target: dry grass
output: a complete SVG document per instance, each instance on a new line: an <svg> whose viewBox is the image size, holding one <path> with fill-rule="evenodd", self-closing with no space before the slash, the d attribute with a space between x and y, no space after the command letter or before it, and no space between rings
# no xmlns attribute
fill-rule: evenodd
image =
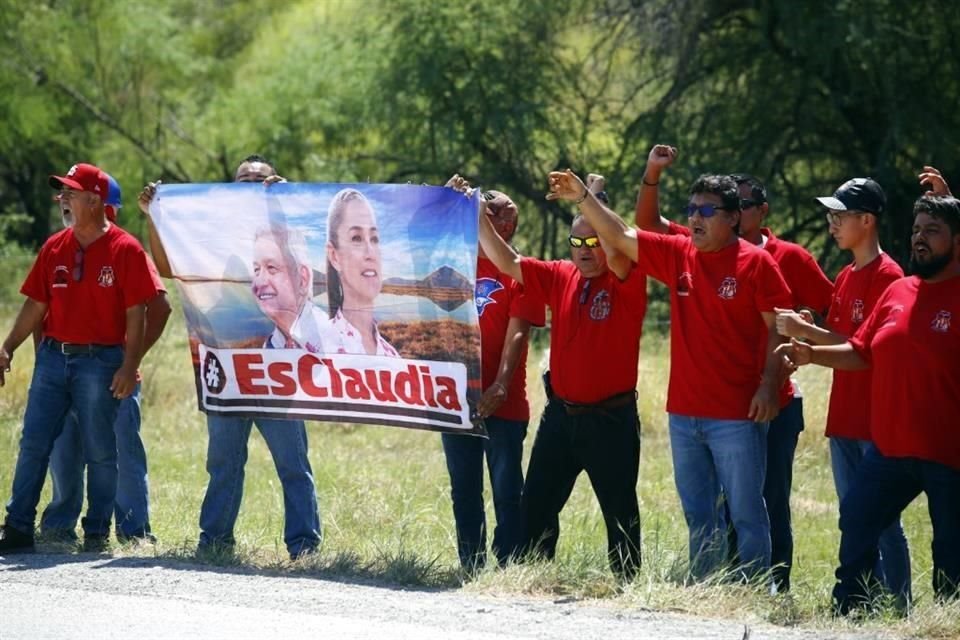
<svg viewBox="0 0 960 640"><path fill-rule="evenodd" d="M463 588L495 595L527 594L557 598L597 599L611 606L676 611L838 631L854 627L886 635L937 638L960 637L960 604L935 605L930 590L930 527L924 499L917 500L903 516L913 558L916 606L906 619L895 619L889 611L865 620L834 620L827 609L838 543L837 510L823 426L830 374L814 367L801 372L808 429L801 436L795 468L794 511L796 546L792 593L771 598L762 588L727 584L721 579L693 586L682 586L687 534L673 483L664 405L668 363L666 338L649 331L644 339L639 389L643 434L639 492L644 523L644 567L634 582L620 586L606 568L603 521L586 479L581 479L561 517L562 533L556 561L485 570ZM316 477L325 537L321 555L290 564L282 543L283 509L279 482L266 446L258 435L251 438L243 505L237 526L238 548L236 555L202 561L299 575L346 576L406 585L459 587L448 482L438 435L394 428L310 423L310 457ZM156 546L115 548L115 554L194 558L199 509L206 483L206 438L204 417L197 410L183 317L175 315L165 336L144 363L144 436L150 456L152 520L160 541ZM0 399L0 487L9 491L32 360L29 348L21 348ZM537 415L544 402L538 375L540 354L532 354L528 373L534 410ZM9 298L0 302L0 323L4 332L12 324L15 303Z"/></svg>

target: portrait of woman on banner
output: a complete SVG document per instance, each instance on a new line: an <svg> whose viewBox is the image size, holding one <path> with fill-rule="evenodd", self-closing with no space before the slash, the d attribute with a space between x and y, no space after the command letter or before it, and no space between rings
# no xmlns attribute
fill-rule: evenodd
<svg viewBox="0 0 960 640"><path fill-rule="evenodd" d="M327 221L327 268L326 272L330 322L333 330L333 343L325 345L330 353L364 354L399 357L397 350L379 333L374 313L376 299L382 288L382 257L376 215L368 199L359 190L348 188L338 192L330 203Z"/></svg>

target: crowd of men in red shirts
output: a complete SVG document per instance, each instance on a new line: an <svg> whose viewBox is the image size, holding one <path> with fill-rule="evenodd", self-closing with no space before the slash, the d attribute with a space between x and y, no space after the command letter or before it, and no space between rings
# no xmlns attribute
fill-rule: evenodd
<svg viewBox="0 0 960 640"><path fill-rule="evenodd" d="M569 170L550 173L548 199L571 201L578 209L568 236L570 260L545 261L519 255L510 244L520 214L508 194L483 192L476 297L481 330L483 395L476 411L488 422L489 440L444 434L460 561L470 573L483 566L487 554L482 492L484 458L489 469L497 521L492 547L500 564L534 555L553 558L559 534L559 515L581 471L587 472L607 528L609 563L616 575L629 581L641 566L640 514L636 491L640 458L640 421L636 406L640 338L647 299L647 275L669 287L671 306L671 365L666 406L676 487L689 531L689 570L692 580L723 570L738 580L763 580L775 593L789 590L794 546L789 502L797 437L804 427L802 394L789 374L810 362L835 368L827 426L834 479L840 503L841 538L834 603L840 613L869 604L884 590L904 609L911 602L909 553L899 514L921 491L927 495L933 531L934 590L939 597L956 597L960 578L960 437L952 420L960 411L960 326L960 205L937 170L926 166L919 180L930 189L915 202L909 278L879 246L877 227L889 213L882 187L870 178L854 178L818 201L826 209L829 232L854 258L832 283L806 249L777 237L763 222L770 208L764 185L750 175L703 175L691 185L684 226L660 214L658 186L661 175L677 158L676 148L655 144L649 155L631 225L610 209L600 176L591 174L585 182ZM32 550L35 513L51 450L68 414L76 418L89 474L85 539L100 543L109 532L116 491L117 448L112 425L120 399L132 394L143 349L146 305L164 291L141 245L104 216L108 177L93 165L76 165L64 176L50 178L74 224L48 239L22 289L27 299L0 351L0 385L15 350L38 325L42 330L0 554ZM545 324L544 307L551 309L550 366L544 380L547 396L524 482L521 449L530 417L525 381L529 328ZM96 299L96 322L70 323L68 312ZM314 552L319 542L319 517L307 542L296 540L291 558ZM446 186L470 194L467 180L455 175ZM216 541L232 542L232 519ZM281 179L270 165L265 185ZM603 354L603 370L587 365Z"/></svg>

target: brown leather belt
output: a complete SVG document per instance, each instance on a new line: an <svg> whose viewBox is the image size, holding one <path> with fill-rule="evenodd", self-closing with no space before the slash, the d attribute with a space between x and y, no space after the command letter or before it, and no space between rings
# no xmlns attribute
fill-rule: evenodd
<svg viewBox="0 0 960 640"><path fill-rule="evenodd" d="M586 404L569 402L561 399L567 414L568 415L582 415L594 412L623 407L636 402L637 395L635 391L627 391L612 396L595 403Z"/></svg>
<svg viewBox="0 0 960 640"><path fill-rule="evenodd" d="M72 343L65 343L52 338L48 337L43 340L55 350L65 355L90 355L104 349L119 345L84 344Z"/></svg>

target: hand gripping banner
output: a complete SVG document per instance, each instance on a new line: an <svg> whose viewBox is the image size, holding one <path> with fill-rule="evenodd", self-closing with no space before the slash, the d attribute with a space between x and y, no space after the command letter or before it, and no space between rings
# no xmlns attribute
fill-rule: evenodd
<svg viewBox="0 0 960 640"><path fill-rule="evenodd" d="M476 274L478 195L469 198L448 188L404 185L278 183L272 184L161 185L150 206L151 215L182 297L201 411L229 415L375 424L483 435L482 423L470 420L480 395L480 335L474 296Z"/></svg>

